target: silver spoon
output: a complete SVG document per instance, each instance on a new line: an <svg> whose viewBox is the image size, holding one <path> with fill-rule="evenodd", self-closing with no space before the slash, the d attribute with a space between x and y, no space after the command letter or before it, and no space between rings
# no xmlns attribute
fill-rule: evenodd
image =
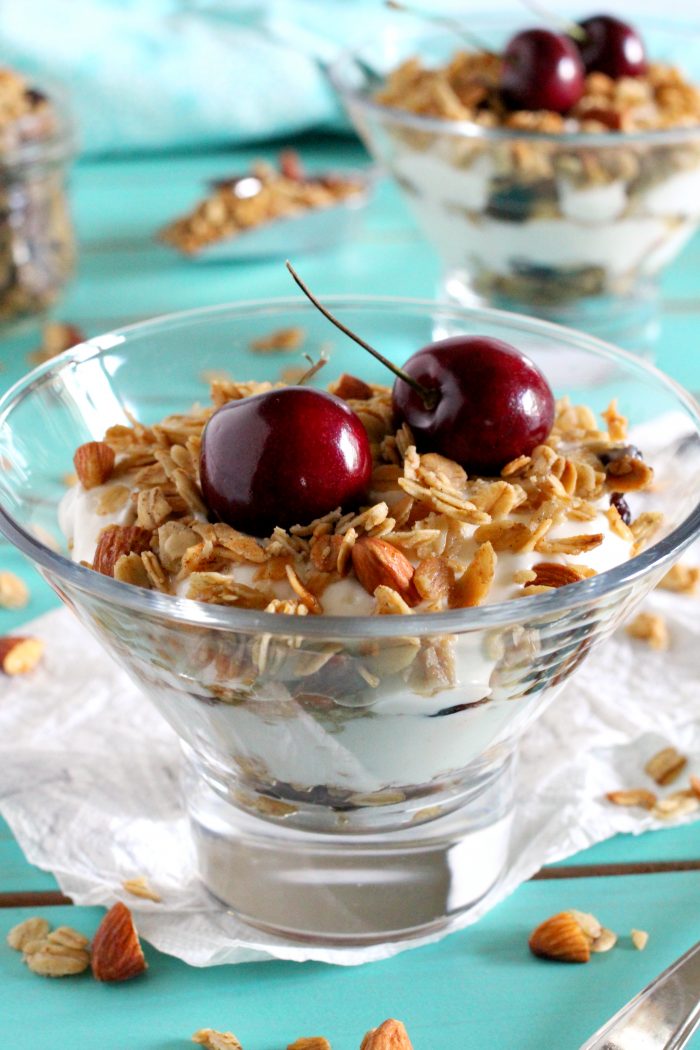
<svg viewBox="0 0 700 1050"><path fill-rule="evenodd" d="M682 1050L700 1025L700 941L657 977L581 1046L579 1050Z"/></svg>

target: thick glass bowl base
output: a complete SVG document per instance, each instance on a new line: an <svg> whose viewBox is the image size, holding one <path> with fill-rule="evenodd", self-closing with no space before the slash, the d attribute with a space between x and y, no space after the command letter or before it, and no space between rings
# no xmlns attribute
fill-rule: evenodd
<svg viewBox="0 0 700 1050"><path fill-rule="evenodd" d="M652 359L659 332L658 300L659 296L658 284L653 279L643 283L624 295L592 295L556 303L521 299L497 292L485 296L474 288L467 271L451 268L443 273L439 289L440 295L447 300L466 307L493 308L523 314L535 313L540 319L579 330L603 340L611 342L647 359Z"/></svg>
<svg viewBox="0 0 700 1050"><path fill-rule="evenodd" d="M341 818L337 834L317 834L286 827L283 821L254 817L221 798L200 776L188 777L188 804L201 877L208 890L245 922L268 933L301 941L348 947L422 937L445 926L478 903L500 878L507 858L513 796L513 762L508 760L484 793L453 812L418 827L380 834L344 835Z"/></svg>

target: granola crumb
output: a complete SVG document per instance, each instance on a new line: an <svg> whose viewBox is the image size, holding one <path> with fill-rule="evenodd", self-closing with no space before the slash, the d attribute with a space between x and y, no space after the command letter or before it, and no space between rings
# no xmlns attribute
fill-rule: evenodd
<svg viewBox="0 0 700 1050"><path fill-rule="evenodd" d="M681 754L673 747L667 747L654 754L647 762L644 768L646 773L660 786L666 786L674 782L687 765L687 758Z"/></svg>
<svg viewBox="0 0 700 1050"><path fill-rule="evenodd" d="M266 336L252 340L249 345L251 350L258 353L273 352L289 352L300 348L306 340L306 332L302 327L298 326L279 328Z"/></svg>
<svg viewBox="0 0 700 1050"><path fill-rule="evenodd" d="M192 1037L192 1041L203 1046L207 1050L243 1050L242 1045L235 1035L230 1032L223 1032L208 1028L204 1028L195 1032Z"/></svg>
<svg viewBox="0 0 700 1050"><path fill-rule="evenodd" d="M8 571L0 572L0 608L13 609L17 609L25 607L29 603L30 592L23 580L13 573Z"/></svg>
<svg viewBox="0 0 700 1050"><path fill-rule="evenodd" d="M315 1036L313 1037L303 1037L296 1040L292 1043L288 1044L287 1050L331 1050L331 1044L325 1037Z"/></svg>
<svg viewBox="0 0 700 1050"><path fill-rule="evenodd" d="M147 899L157 903L162 901L161 896L153 889L145 876L138 876L124 880L121 885L125 891L133 896L144 899Z"/></svg>
<svg viewBox="0 0 700 1050"><path fill-rule="evenodd" d="M631 637L645 642L650 648L660 651L669 649L670 639L668 629L665 619L660 615L647 612L640 612L626 628L627 634Z"/></svg>
<svg viewBox="0 0 700 1050"><path fill-rule="evenodd" d="M700 567L687 565L683 563L676 563L663 578L659 584L659 588L671 591L676 593L693 594L697 591L700 583Z"/></svg>
<svg viewBox="0 0 700 1050"><path fill-rule="evenodd" d="M639 951L643 951L648 943L649 935L646 931L635 929L633 928L630 934L633 946Z"/></svg>
<svg viewBox="0 0 700 1050"><path fill-rule="evenodd" d="M657 800L657 796L652 792L645 789L628 789L608 792L605 796L609 802L622 807L639 807L650 810L655 804Z"/></svg>

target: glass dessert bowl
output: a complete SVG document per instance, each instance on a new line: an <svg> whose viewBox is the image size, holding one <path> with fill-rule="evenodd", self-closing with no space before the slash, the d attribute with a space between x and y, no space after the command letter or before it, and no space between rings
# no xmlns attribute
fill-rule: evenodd
<svg viewBox="0 0 700 1050"><path fill-rule="evenodd" d="M595 72L586 77L584 98L564 115L540 107L491 108L497 80L499 60L484 63L460 38L405 16L362 49L342 57L331 67L330 76L366 146L395 180L442 264L441 292L462 305L490 306L524 312L586 331L636 351L650 352L657 334L657 302L659 277L696 229L700 215L700 96L678 71L699 69L700 37L696 27L673 29L642 20L650 66L647 77L614 79ZM499 55L516 28L511 20L496 18L464 24Z"/></svg>
<svg viewBox="0 0 700 1050"><path fill-rule="evenodd" d="M243 587L229 605L163 593L153 580L123 582L82 565L74 532L73 561L57 520L67 492L62 482L77 447L103 438L108 427L131 428L135 418L148 427L208 399L206 372L231 372L241 380L272 380L298 360L283 351L260 353L271 331L303 330L303 350L330 350L322 385L349 371L371 384L387 382L383 368L339 335L330 344L328 322L302 300L252 303L174 315L90 340L37 370L9 391L0 405L0 528L32 560L59 595L143 689L180 736L185 756L185 794L204 883L246 922L282 935L345 944L414 937L445 925L477 902L496 881L507 860L518 738L594 646L618 625L700 532L700 420L695 403L673 382L635 358L586 336L521 317L427 302L336 297L329 305L343 320L397 362L437 336L476 333L507 340L534 360L557 394L604 412L613 396L632 421L630 439L642 447L656 474L651 490L629 494L635 516L664 514L652 543L631 559L618 553L594 575L552 590L524 591L532 576L482 606L388 615L282 615L270 612ZM302 545L309 537L289 531Z"/></svg>

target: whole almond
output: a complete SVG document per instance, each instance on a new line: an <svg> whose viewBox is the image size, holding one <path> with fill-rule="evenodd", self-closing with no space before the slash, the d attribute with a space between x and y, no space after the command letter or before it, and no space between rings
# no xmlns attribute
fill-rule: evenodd
<svg viewBox="0 0 700 1050"><path fill-rule="evenodd" d="M551 562L542 562L533 566L533 570L536 574L534 584L557 588L577 582L584 578L584 574L577 567Z"/></svg>
<svg viewBox="0 0 700 1050"><path fill-rule="evenodd" d="M531 952L539 957L578 963L588 962L590 958L590 940L579 923L570 912L561 912L549 918L539 925L531 934L528 942Z"/></svg>
<svg viewBox="0 0 700 1050"><path fill-rule="evenodd" d="M362 1042L360 1050L414 1050L405 1027L402 1022L394 1019L387 1019L378 1027L367 1032Z"/></svg>
<svg viewBox="0 0 700 1050"><path fill-rule="evenodd" d="M410 605L415 605L420 600L413 583L414 567L406 557L396 547L384 540L372 537L363 536L354 543L351 554L353 567L358 580L368 593L373 594L378 586L386 586L392 588Z"/></svg>
<svg viewBox="0 0 700 1050"><path fill-rule="evenodd" d="M108 982L118 982L133 978L144 972L147 966L130 910L121 902L117 902L105 915L94 937L92 947L92 975L98 980Z"/></svg>
<svg viewBox="0 0 700 1050"><path fill-rule="evenodd" d="M0 637L0 670L7 675L13 676L31 672L38 664L43 654L44 648L44 642L38 638L17 636Z"/></svg>
<svg viewBox="0 0 700 1050"><path fill-rule="evenodd" d="M134 552L139 554L145 551L149 550L151 535L149 531L138 526L125 526L111 525L102 530L99 536L93 563L94 570L108 576L113 576L115 563L124 555Z"/></svg>
<svg viewBox="0 0 700 1050"><path fill-rule="evenodd" d="M79 446L74 455L74 463L79 480L85 489L90 489L105 483L110 477L114 468L115 458L114 450L105 442L93 441Z"/></svg>

